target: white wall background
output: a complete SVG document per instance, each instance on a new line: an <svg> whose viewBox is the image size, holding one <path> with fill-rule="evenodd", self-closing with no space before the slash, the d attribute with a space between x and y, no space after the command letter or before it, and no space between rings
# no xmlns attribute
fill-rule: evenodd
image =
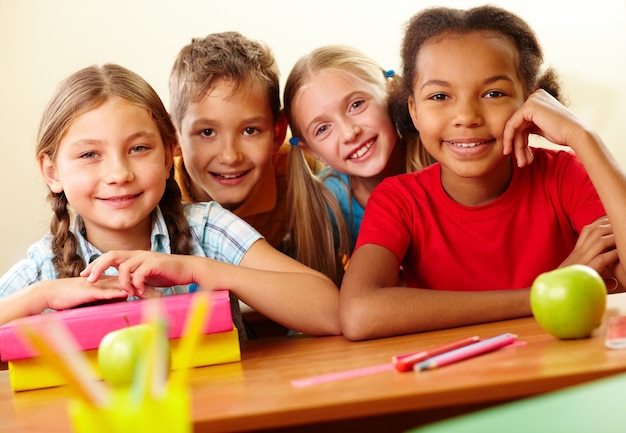
<svg viewBox="0 0 626 433"><path fill-rule="evenodd" d="M99 0L0 0L0 198L0 274L24 256L28 246L41 237L48 227L50 215L45 186L37 171L34 156L34 143L38 118L47 99L59 80L78 69L94 63L117 62L139 73L150 82L168 105L167 81L171 65L179 49L195 37L218 31L237 30L249 37L263 40L273 48L284 79L299 56L320 45L334 43L350 44L363 50L388 69L399 69L399 48L404 23L421 8L437 4L458 7L478 5L481 1L459 0L309 0L232 0ZM545 50L546 62L556 67L560 74L572 108L603 136L622 165L626 169L625 125L626 121L626 0L601 0L584 2L532 0L493 0L497 4L519 14L533 26Z"/></svg>

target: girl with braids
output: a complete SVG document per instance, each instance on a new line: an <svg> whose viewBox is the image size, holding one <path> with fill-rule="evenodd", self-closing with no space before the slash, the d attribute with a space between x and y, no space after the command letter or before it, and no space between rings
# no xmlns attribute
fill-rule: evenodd
<svg viewBox="0 0 626 433"><path fill-rule="evenodd" d="M428 157L421 147L415 133L403 134L397 130L392 117L395 109L388 104L388 92L398 81L399 77L387 72L371 59L354 48L340 45L319 47L300 59L293 67L286 82L284 93L284 107L293 136L290 141L292 145L288 163L288 208L292 211L290 221L291 245L290 254L301 262L330 276L337 284L341 283L345 261L350 255L358 234L363 211L373 188L385 177L416 170L428 164ZM305 155L311 155L329 167L317 177L310 168Z"/></svg>
<svg viewBox="0 0 626 433"><path fill-rule="evenodd" d="M206 290L228 289L258 311L287 327L310 334L339 334L337 289L327 277L308 268L271 247L256 230L215 202L182 205L180 190L173 176L173 155L176 144L176 131L158 95L140 76L120 66L109 64L101 67L92 66L78 71L61 82L43 114L38 135L37 158L39 169L49 188L54 213L49 234L28 249L28 258L19 262L0 279L0 323L49 309L58 310L102 300L143 298L187 292L192 283Z"/></svg>
<svg viewBox="0 0 626 433"><path fill-rule="evenodd" d="M370 196L355 251L340 290L340 318L343 334L354 341L514 318L531 315L529 288L540 273L571 264L585 264L606 275L613 289L626 281L622 264L626 259L626 179L600 138L556 99L558 88L553 71L541 73L542 51L533 31L521 18L500 8L487 6L464 10L441 8L428 9L414 16L408 23L402 47L403 73L406 87L397 95L403 100L423 145L438 162L419 172L384 180ZM575 152L528 147L529 134L537 134L558 145L569 147ZM406 287L399 286L397 268L403 264Z"/></svg>

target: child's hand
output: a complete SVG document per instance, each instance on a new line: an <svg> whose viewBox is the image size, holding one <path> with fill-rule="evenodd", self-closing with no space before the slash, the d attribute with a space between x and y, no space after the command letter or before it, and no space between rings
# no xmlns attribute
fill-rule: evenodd
<svg viewBox="0 0 626 433"><path fill-rule="evenodd" d="M606 273L608 276L612 277L617 281L617 285L612 288L608 287L610 283L607 283L607 287L610 291L610 293L615 293L622 292L626 291L626 272L620 261L616 261L615 263L611 265L607 268Z"/></svg>
<svg viewBox="0 0 626 433"><path fill-rule="evenodd" d="M81 276L86 277L89 282L94 283L98 281L105 270L112 266L117 268L119 273L118 280L122 289L137 296L144 297L155 287L167 287L194 283L193 274L187 265L193 257L189 256L142 251L109 251L91 263L81 272Z"/></svg>
<svg viewBox="0 0 626 433"><path fill-rule="evenodd" d="M42 291L45 290L45 297L47 300L47 307L56 310L63 310L94 301L116 299L124 300L129 294L122 289L116 277L104 277L94 284L89 283L85 278L79 277L46 281L45 286L42 286Z"/></svg>
<svg viewBox="0 0 626 433"><path fill-rule="evenodd" d="M591 267L600 273L607 268L613 269L618 261L618 256L612 227L609 221L608 217L604 216L584 227L580 234L574 249L560 266L562 267L574 264L583 264Z"/></svg>
<svg viewBox="0 0 626 433"><path fill-rule="evenodd" d="M558 145L570 146L575 142L575 138L585 127L575 115L557 100L544 90L541 89L530 95L524 103L511 117L505 125L503 137L503 153L507 156L513 151L519 167L532 163L533 157L532 153L528 147L528 134L537 134Z"/></svg>

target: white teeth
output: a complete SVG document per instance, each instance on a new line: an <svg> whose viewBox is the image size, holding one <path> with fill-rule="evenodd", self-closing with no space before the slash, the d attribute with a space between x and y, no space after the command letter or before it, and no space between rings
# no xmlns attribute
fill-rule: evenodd
<svg viewBox="0 0 626 433"><path fill-rule="evenodd" d="M453 142L452 144L458 147L467 148L475 147L476 146L480 144L478 143L455 143Z"/></svg>
<svg viewBox="0 0 626 433"><path fill-rule="evenodd" d="M241 174L233 175L231 175L221 174L220 177L227 179L233 179L237 178L241 176Z"/></svg>
<svg viewBox="0 0 626 433"><path fill-rule="evenodd" d="M124 201L128 200L132 198L132 196L122 196L124 197L119 197L109 198L108 200L117 202Z"/></svg>
<svg viewBox="0 0 626 433"><path fill-rule="evenodd" d="M362 147L354 153L348 158L353 159L355 159L360 157L364 155L371 147L373 143L373 141L370 141L369 143Z"/></svg>

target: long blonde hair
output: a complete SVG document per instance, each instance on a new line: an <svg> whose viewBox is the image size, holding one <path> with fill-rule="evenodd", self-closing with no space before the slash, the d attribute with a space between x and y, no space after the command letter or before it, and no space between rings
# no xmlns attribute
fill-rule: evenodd
<svg viewBox="0 0 626 433"><path fill-rule="evenodd" d="M303 263L328 275L339 287L343 275L345 263L351 254L352 240L337 198L316 174L312 171L300 146L293 146L290 152L288 163L288 207L291 211L290 218L290 254ZM330 45L318 48L298 60L292 69L286 81L284 92L284 108L293 137L303 137L302 132L294 120L293 103L299 91L312 75L322 70L333 69L345 72L381 90L384 94L389 95L400 80L397 75L391 76L373 60L355 48L343 45ZM397 145L403 146L405 150L406 171L411 172L422 168L429 164L428 155L421 145L417 133L403 134L398 131ZM402 106L390 99L389 110L392 120L397 113L403 114ZM335 238L332 220L336 222L338 238Z"/></svg>
<svg viewBox="0 0 626 433"><path fill-rule="evenodd" d="M60 82L45 108L40 121L37 138L36 157L47 155L51 161L55 160L60 142L73 122L83 114L98 107L113 97L119 97L145 109L150 113L158 128L165 146L176 144L176 131L157 93L142 77L124 67L114 64L106 64L101 66L91 66L77 71ZM63 192L57 193L48 191L53 210L53 215L50 225L50 230L53 236L52 249L55 256L53 262L60 278L78 276L85 264L78 254L78 242L71 230L71 216L67 199ZM173 253L189 254L191 233L183 211L180 190L174 178L173 166L159 205L168 227Z"/></svg>

